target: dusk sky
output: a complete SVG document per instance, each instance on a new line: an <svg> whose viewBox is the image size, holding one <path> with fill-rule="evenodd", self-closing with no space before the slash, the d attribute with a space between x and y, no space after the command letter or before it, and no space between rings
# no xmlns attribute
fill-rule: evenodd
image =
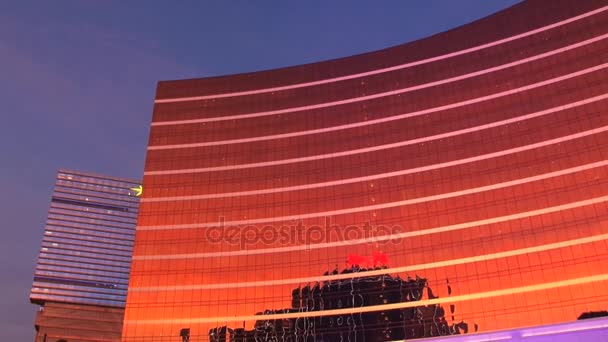
<svg viewBox="0 0 608 342"><path fill-rule="evenodd" d="M147 140L156 83L160 80L213 76L274 68L347 56L388 47L432 35L488 15L519 1L513 0L413 0L409 1L284 1L181 2L53 1L41 2L17 1L0 3L0 94L2 122L0 126L0 170L2 238L0 244L2 287L0 294L0 341L32 341L34 336L33 321L37 306L29 303L28 297L57 169L64 168L138 179L142 177Z"/></svg>

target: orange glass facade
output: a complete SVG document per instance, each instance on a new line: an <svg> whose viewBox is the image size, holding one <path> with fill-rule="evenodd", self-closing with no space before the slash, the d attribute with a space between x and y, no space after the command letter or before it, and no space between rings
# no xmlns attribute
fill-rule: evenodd
<svg viewBox="0 0 608 342"><path fill-rule="evenodd" d="M208 341L210 329L223 326L252 329L256 320L264 319L264 311L292 307L292 289L319 282L362 277L372 273L332 274L347 267L348 256L380 254L389 257L382 271L402 278L423 276L438 298L424 297L421 302L455 306L454 322L466 321L486 331L575 320L584 311L608 309L608 81L608 1L526 1L489 17L433 37L379 51L341 59L256 73L159 83L151 127L122 341L181 341L180 329L190 328L190 341ZM299 311L295 313L265 312L269 319L332 314ZM354 314L361 308L332 308ZM369 265L369 272L381 272Z"/></svg>

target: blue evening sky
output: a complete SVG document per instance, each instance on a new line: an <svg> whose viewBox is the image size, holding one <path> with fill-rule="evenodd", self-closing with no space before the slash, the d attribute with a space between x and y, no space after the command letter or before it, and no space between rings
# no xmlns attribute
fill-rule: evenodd
<svg viewBox="0 0 608 342"><path fill-rule="evenodd" d="M260 70L324 60L375 50L425 37L481 18L519 1L513 0L496 0L322 1L318 0L304 1L71 1L0 1L0 220L2 236L0 240L0 341L32 341L34 332L33 321L36 306L29 303L28 296L57 168L67 168L124 177L141 178L156 82L160 80L201 77Z"/></svg>

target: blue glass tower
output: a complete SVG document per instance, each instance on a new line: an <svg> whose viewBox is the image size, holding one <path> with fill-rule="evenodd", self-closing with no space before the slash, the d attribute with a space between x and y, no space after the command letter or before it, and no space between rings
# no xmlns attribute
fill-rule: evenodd
<svg viewBox="0 0 608 342"><path fill-rule="evenodd" d="M39 303L50 301L123 307L125 302L136 221L139 203L137 195L138 181L64 170L59 170L55 185L36 269L30 298L32 302Z"/></svg>
<svg viewBox="0 0 608 342"><path fill-rule="evenodd" d="M100 339L104 341L115 341L119 339L121 331L139 203L140 183L134 180L66 170L60 170L57 175L30 295L30 302L42 305L35 322L37 333L36 341L61 338Z"/></svg>

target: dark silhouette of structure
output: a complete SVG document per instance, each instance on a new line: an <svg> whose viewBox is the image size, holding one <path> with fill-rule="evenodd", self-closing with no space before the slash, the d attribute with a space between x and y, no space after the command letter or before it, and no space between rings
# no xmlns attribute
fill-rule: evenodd
<svg viewBox="0 0 608 342"><path fill-rule="evenodd" d="M180 337L182 338L182 342L189 342L190 340L190 329L188 328L184 328L180 330Z"/></svg>
<svg viewBox="0 0 608 342"><path fill-rule="evenodd" d="M608 316L608 311L592 311L588 312L585 312L581 314L578 318L578 320L589 319L591 318L606 317Z"/></svg>
<svg viewBox="0 0 608 342"><path fill-rule="evenodd" d="M466 322L453 323L455 306L450 304L451 324L446 319L446 311L440 304L415 306L410 308L348 314L284 319L271 319L257 320L252 331L241 328L234 329L224 326L214 328L209 331L210 342L247 342L270 341L284 342L309 341L381 341L410 339L468 333L470 327ZM255 315L270 315L277 314L315 312L407 302L421 301L425 294L428 299L438 298L428 285L427 279L419 277L404 279L386 274L370 276L362 276L348 279L323 281L292 289L292 308L275 310L268 309ZM343 270L341 274L383 269L385 266L366 269L354 264L350 269Z"/></svg>

